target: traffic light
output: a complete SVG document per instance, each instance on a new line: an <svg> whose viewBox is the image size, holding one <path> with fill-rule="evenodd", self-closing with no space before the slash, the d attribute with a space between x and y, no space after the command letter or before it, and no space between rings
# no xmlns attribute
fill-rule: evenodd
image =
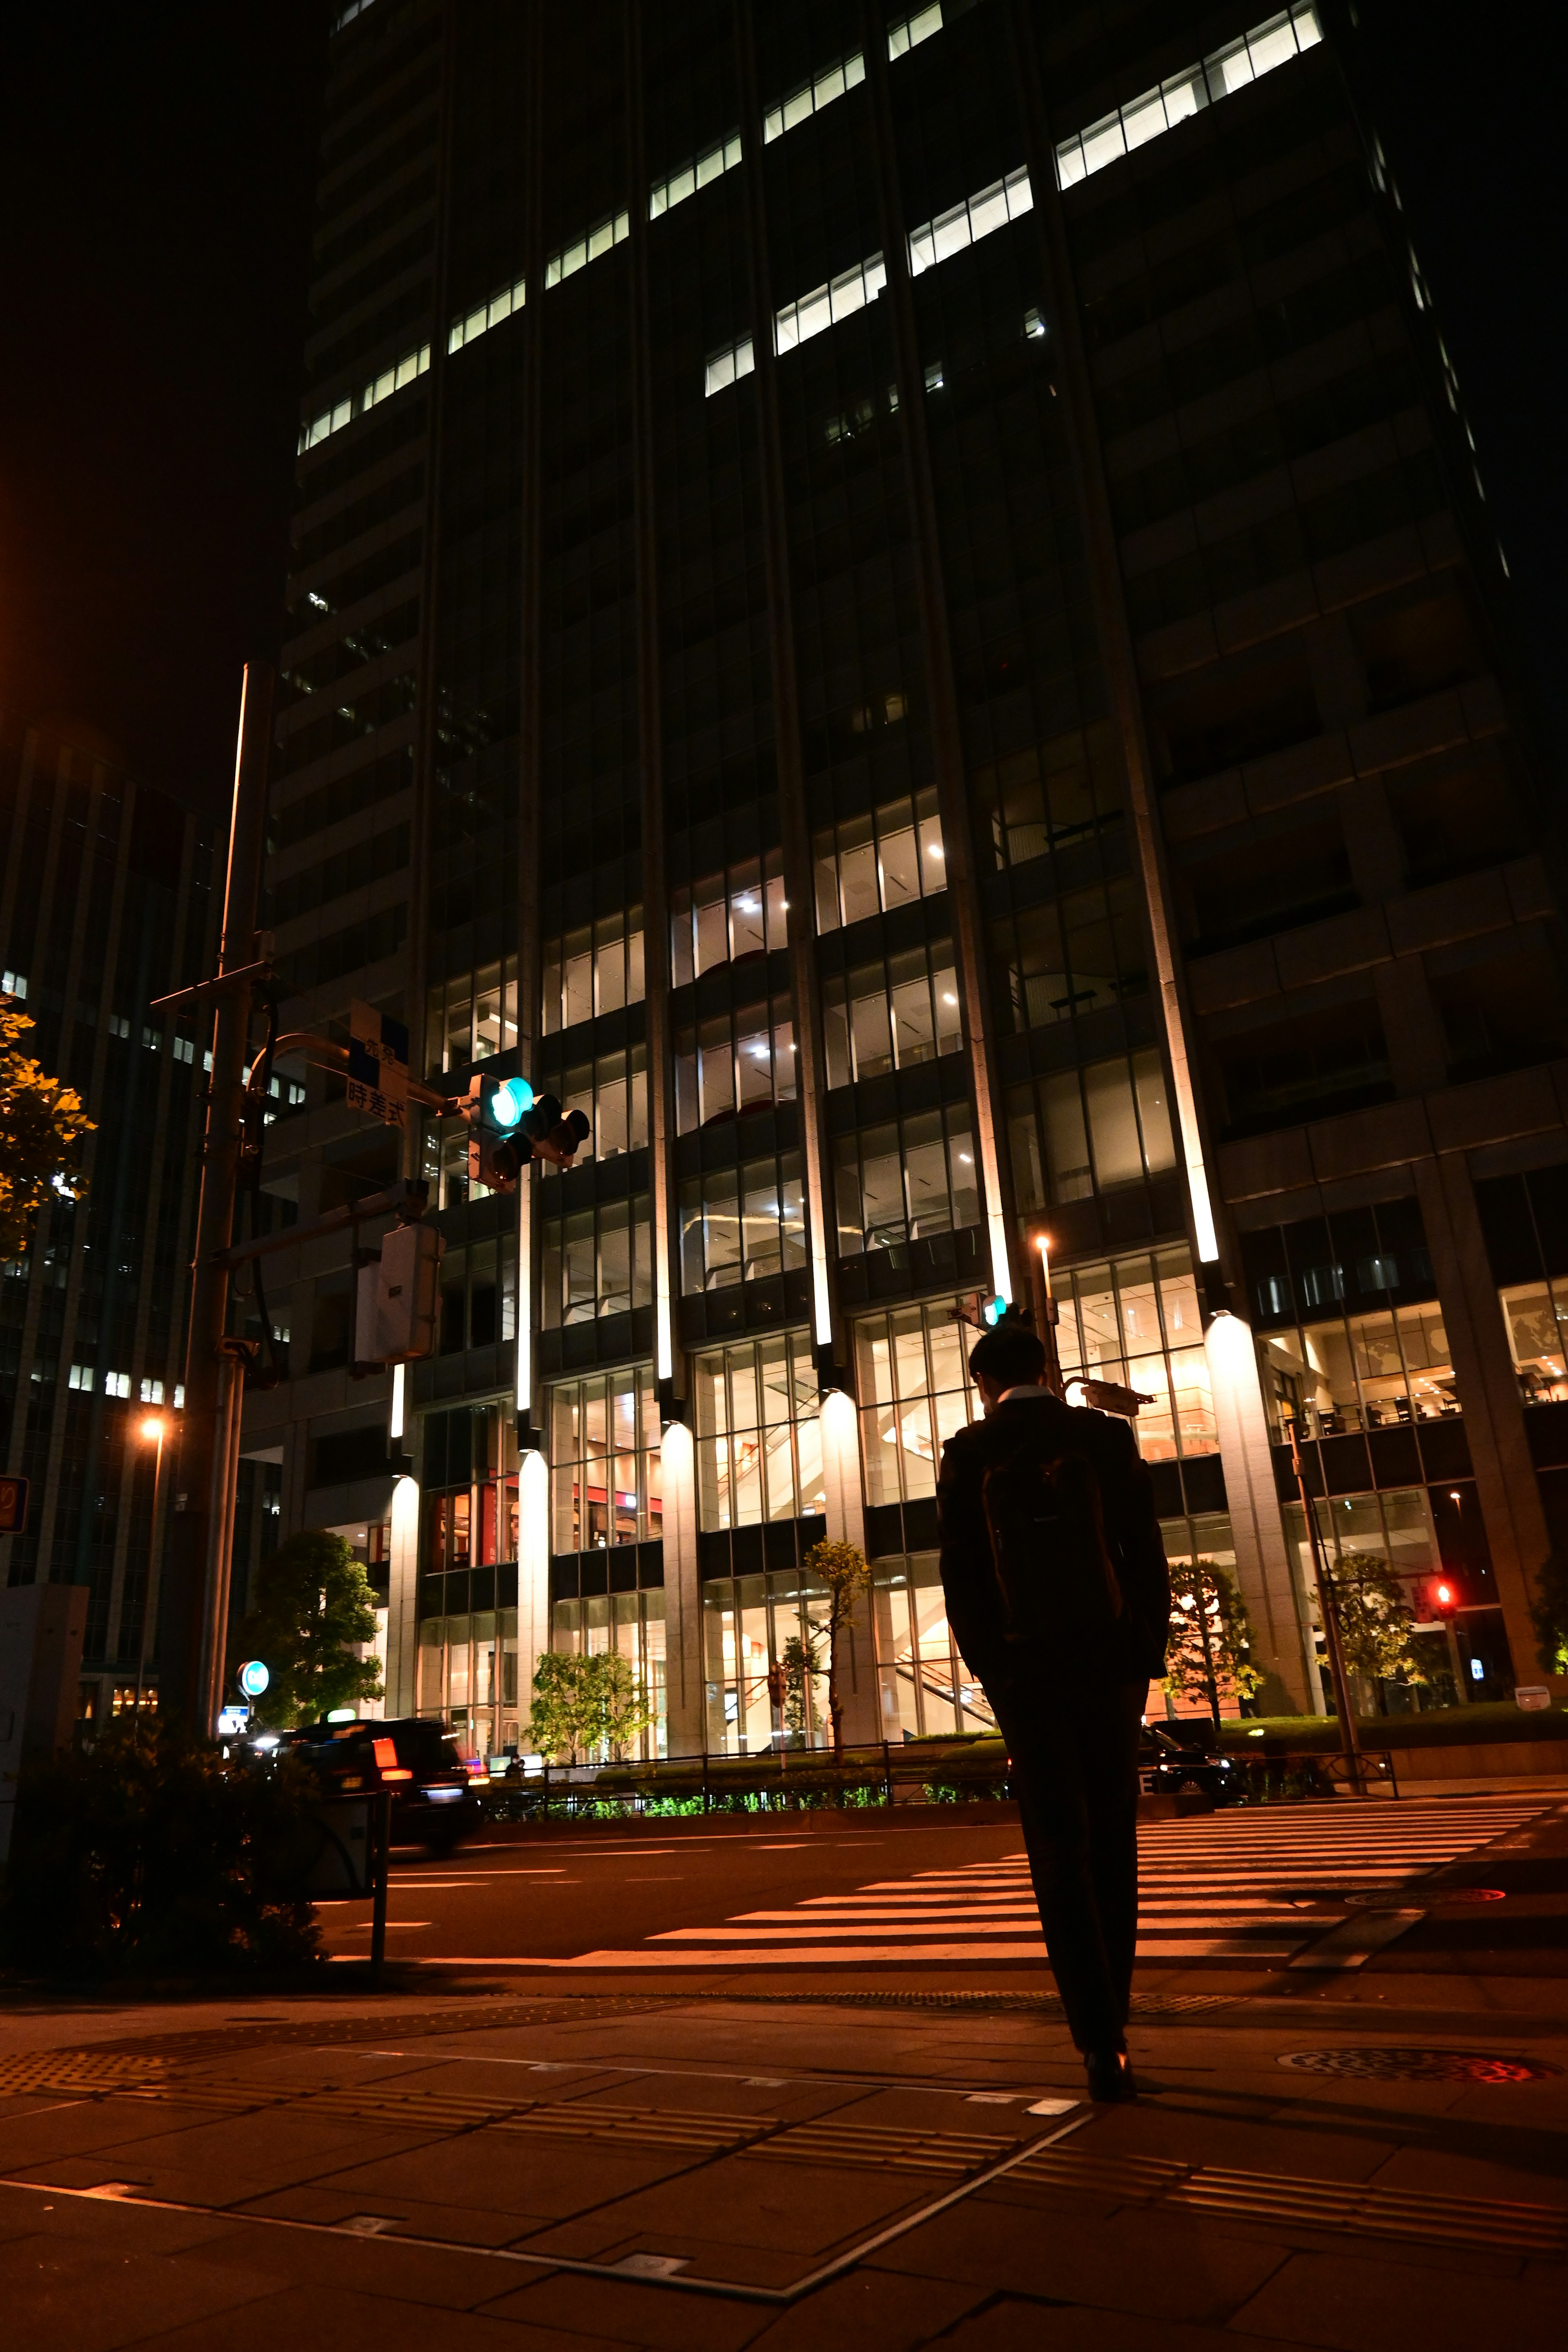
<svg viewBox="0 0 1568 2352"><path fill-rule="evenodd" d="M566 1167L591 1129L587 1117L578 1109L563 1115L560 1100L552 1095L536 1096L529 1081L520 1076L501 1080L482 1074L473 1076L461 1111L469 1128L468 1168L468 1181L500 1192L513 1192L522 1165L536 1155Z"/></svg>
<svg viewBox="0 0 1568 2352"><path fill-rule="evenodd" d="M1032 1328L1033 1318L1028 1312L997 1296L986 1301L982 1310L984 1320L987 1328Z"/></svg>
<svg viewBox="0 0 1568 2352"><path fill-rule="evenodd" d="M1445 1622L1454 1619L1459 1605L1459 1593L1452 1579L1446 1576L1439 1576L1429 1587L1428 1599L1435 1618Z"/></svg>

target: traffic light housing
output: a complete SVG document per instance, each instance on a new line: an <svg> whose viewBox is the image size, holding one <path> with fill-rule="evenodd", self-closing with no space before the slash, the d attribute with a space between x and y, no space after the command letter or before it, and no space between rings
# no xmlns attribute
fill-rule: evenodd
<svg viewBox="0 0 1568 2352"><path fill-rule="evenodd" d="M1033 1316L1028 1312L997 1296L987 1300L982 1309L983 1318L987 1328L994 1329L1000 1328L1033 1329Z"/></svg>
<svg viewBox="0 0 1568 2352"><path fill-rule="evenodd" d="M1447 1622L1453 1620L1460 1604L1460 1598L1458 1587L1453 1579L1446 1574L1434 1579L1428 1589L1428 1601L1434 1617L1440 1622Z"/></svg>
<svg viewBox="0 0 1568 2352"><path fill-rule="evenodd" d="M590 1121L580 1109L563 1114L560 1099L551 1095L536 1096L528 1079L519 1076L501 1079L478 1073L472 1079L461 1111L468 1126L468 1177L470 1185L481 1184L491 1191L510 1194L515 1188L522 1166L536 1156L563 1167L571 1165L576 1151L590 1131Z"/></svg>

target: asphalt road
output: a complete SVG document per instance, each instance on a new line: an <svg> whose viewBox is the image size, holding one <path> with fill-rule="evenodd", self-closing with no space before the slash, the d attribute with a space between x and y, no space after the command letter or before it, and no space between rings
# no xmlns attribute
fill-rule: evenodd
<svg viewBox="0 0 1568 2352"><path fill-rule="evenodd" d="M1047 1984L1044 1947L1018 1828L1012 1822L901 1823L887 1817L776 1829L700 1823L482 1834L444 1861L395 1860L388 1911L387 1956L395 1963L548 1972L737 1973L944 1969L952 1980ZM1476 1895L1520 1846L1537 1839L1553 1796L1525 1794L1246 1808L1141 1825L1140 1971L1358 1968L1395 1941L1416 1948L1458 1905L1479 1926ZM324 1943L334 1958L368 1955L371 1906L363 1902L321 1906ZM1484 1904L1483 1937L1521 1900L1506 1880Z"/></svg>

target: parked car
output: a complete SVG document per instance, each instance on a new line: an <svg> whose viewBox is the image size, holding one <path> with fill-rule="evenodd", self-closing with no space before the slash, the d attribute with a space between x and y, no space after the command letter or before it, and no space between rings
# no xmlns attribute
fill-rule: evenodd
<svg viewBox="0 0 1568 2352"><path fill-rule="evenodd" d="M1241 1777L1232 1759L1222 1753L1215 1743L1211 1727L1202 1724L1184 1724L1179 1731L1172 1725L1143 1723L1139 1755L1140 1787L1144 1792L1155 1794L1201 1793L1225 1802L1241 1794Z"/></svg>
<svg viewBox="0 0 1568 2352"><path fill-rule="evenodd" d="M432 1855L446 1855L477 1826L482 1816L455 1738L437 1722L417 1717L384 1720L322 1721L278 1735L278 1751L294 1750L311 1765L330 1794L347 1794L389 1788L393 1795L391 1839L394 1845L422 1844Z"/></svg>

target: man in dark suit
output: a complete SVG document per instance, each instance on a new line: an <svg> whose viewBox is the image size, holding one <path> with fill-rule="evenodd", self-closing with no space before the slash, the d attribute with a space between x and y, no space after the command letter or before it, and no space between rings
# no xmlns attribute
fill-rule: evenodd
<svg viewBox="0 0 1568 2352"><path fill-rule="evenodd" d="M1149 1476L1126 1421L1066 1403L1044 1387L1045 1349L1021 1323L985 1333L969 1358L986 1418L956 1433L943 1446L938 1494L942 1571L950 1623L966 1663L984 1685L1005 1743L1049 1958L1096 2100L1136 2095L1124 2045L1137 1933L1137 1750L1148 1683L1163 1667L1171 1606L1169 1578ZM1097 1487L1116 1623L1103 1638L1057 1641L1037 1631L1020 1635L1003 1585L986 1514L987 1476L1013 1460L1037 1455L1086 1461L1093 1479L1080 1481L1091 1498ZM1051 1564L1042 1543L1042 1589L1048 1591Z"/></svg>

